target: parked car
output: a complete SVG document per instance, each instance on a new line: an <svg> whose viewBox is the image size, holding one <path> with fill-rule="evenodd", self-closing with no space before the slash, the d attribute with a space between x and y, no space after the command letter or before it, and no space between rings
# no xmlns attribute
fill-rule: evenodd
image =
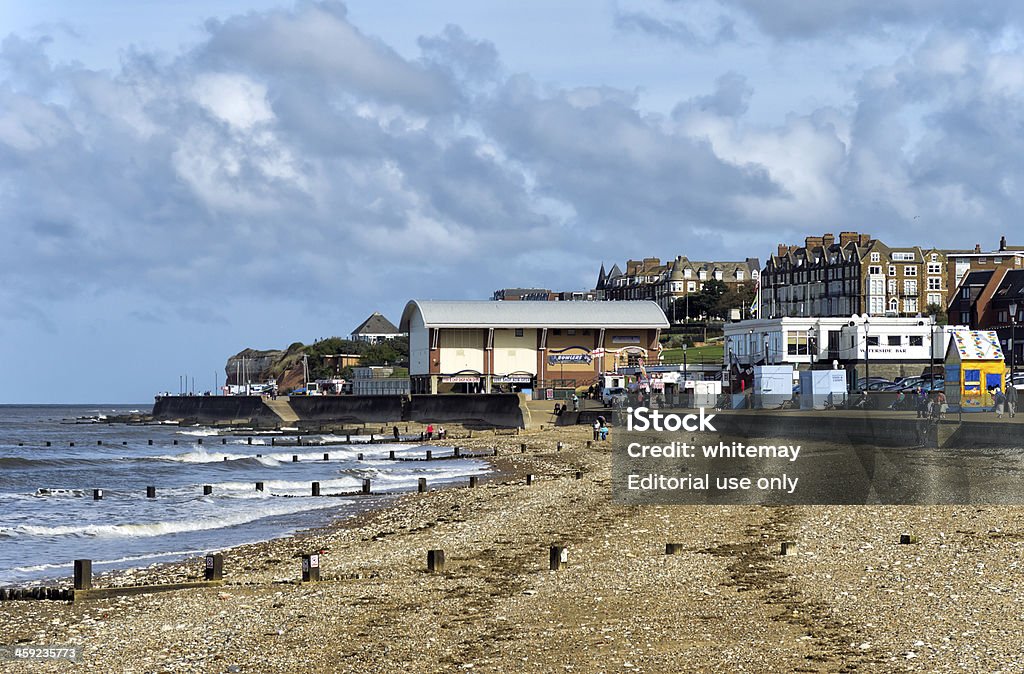
<svg viewBox="0 0 1024 674"><path fill-rule="evenodd" d="M1011 378L1010 382L1013 387L1019 391L1024 391L1024 373L1016 373Z"/></svg>
<svg viewBox="0 0 1024 674"><path fill-rule="evenodd" d="M613 387L602 390L602 401L605 406L623 405L627 400L627 390L622 387Z"/></svg>

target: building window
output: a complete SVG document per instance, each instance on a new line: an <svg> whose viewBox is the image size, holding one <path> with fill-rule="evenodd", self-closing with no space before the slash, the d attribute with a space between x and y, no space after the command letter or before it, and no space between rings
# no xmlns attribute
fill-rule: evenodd
<svg viewBox="0 0 1024 674"><path fill-rule="evenodd" d="M986 264L987 262L987 258L985 257L979 257L978 259L978 263L981 264Z"/></svg>
<svg viewBox="0 0 1024 674"><path fill-rule="evenodd" d="M960 312L960 321L962 325L970 325L970 312Z"/></svg>
<svg viewBox="0 0 1024 674"><path fill-rule="evenodd" d="M927 297L927 301L929 305L942 305L942 298L941 294L934 293L930 293Z"/></svg>
<svg viewBox="0 0 1024 674"><path fill-rule="evenodd" d="M562 330L560 329L552 329L552 334L558 336L560 336L562 332Z"/></svg>
<svg viewBox="0 0 1024 674"><path fill-rule="evenodd" d="M909 336L909 345L913 347L916 346L918 347L923 346L923 336Z"/></svg>
<svg viewBox="0 0 1024 674"><path fill-rule="evenodd" d="M889 265L888 268L888 275L891 276L896 276L897 270L897 269L896 265Z"/></svg>
<svg viewBox="0 0 1024 674"><path fill-rule="evenodd" d="M927 269L929 274L942 274L942 267L941 263L935 263L933 262L928 264Z"/></svg>
<svg viewBox="0 0 1024 674"><path fill-rule="evenodd" d="M970 290L967 286L962 289L961 296L964 299L970 299Z"/></svg>
<svg viewBox="0 0 1024 674"><path fill-rule="evenodd" d="M690 292L695 292L696 290L696 282L692 281L688 281L690 282L687 282L687 291Z"/></svg>
<svg viewBox="0 0 1024 674"><path fill-rule="evenodd" d="M717 270L713 272L713 276L715 280L722 280L723 278L723 272L719 270Z"/></svg>
<svg viewBox="0 0 1024 674"><path fill-rule="evenodd" d="M887 344L890 346L902 346L902 336L898 335L889 335L887 338Z"/></svg>
<svg viewBox="0 0 1024 674"><path fill-rule="evenodd" d="M707 272L704 270L700 270L698 276L699 280L706 280L707 278Z"/></svg>
<svg viewBox="0 0 1024 674"><path fill-rule="evenodd" d="M736 273L736 280L738 281L742 281L745 279L745 275L743 270L737 270Z"/></svg>
<svg viewBox="0 0 1024 674"><path fill-rule="evenodd" d="M1003 258L998 256L993 258L993 264L997 264L995 265L1001 264Z"/></svg>
<svg viewBox="0 0 1024 674"><path fill-rule="evenodd" d="M917 286L916 280L904 280L904 295L916 295L918 291Z"/></svg>
<svg viewBox="0 0 1024 674"><path fill-rule="evenodd" d="M887 283L888 293L892 295L897 294L898 281L895 279L889 279Z"/></svg>
<svg viewBox="0 0 1024 674"><path fill-rule="evenodd" d="M787 355L809 355L808 344L808 335L807 331L796 330L787 332Z"/></svg>
<svg viewBox="0 0 1024 674"><path fill-rule="evenodd" d="M930 258L933 262L938 260L939 255L936 253L931 253Z"/></svg>
<svg viewBox="0 0 1024 674"><path fill-rule="evenodd" d="M575 336L576 334L576 330L574 329L567 329L566 334L570 336Z"/></svg>
<svg viewBox="0 0 1024 674"><path fill-rule="evenodd" d="M904 268L904 275L909 277L913 277L917 276L917 271L918 271L916 266L906 265Z"/></svg>
<svg viewBox="0 0 1024 674"><path fill-rule="evenodd" d="M899 306L897 298L894 297L889 300L889 310L892 312L898 312Z"/></svg>
<svg viewBox="0 0 1024 674"><path fill-rule="evenodd" d="M882 275L882 268L879 264L878 266L870 266L868 271L869 275Z"/></svg>
<svg viewBox="0 0 1024 674"><path fill-rule="evenodd" d="M524 329L522 328L516 328L514 334L515 337L523 337L524 335Z"/></svg>
<svg viewBox="0 0 1024 674"><path fill-rule="evenodd" d="M927 281L927 286L929 290L941 290L941 277L929 277Z"/></svg>
<svg viewBox="0 0 1024 674"><path fill-rule="evenodd" d="M866 339L867 346L879 346L879 336L868 336Z"/></svg>
<svg viewBox="0 0 1024 674"><path fill-rule="evenodd" d="M915 298L908 298L904 300L904 312L910 314L918 312L918 300Z"/></svg>
<svg viewBox="0 0 1024 674"><path fill-rule="evenodd" d="M688 268L687 268L683 270L684 279L685 278L691 278L692 276L692 270Z"/></svg>
<svg viewBox="0 0 1024 674"><path fill-rule="evenodd" d="M997 322L1002 323L1006 323L1008 318L1008 312L1004 310L1000 310L997 315Z"/></svg>
<svg viewBox="0 0 1024 674"><path fill-rule="evenodd" d="M880 262L880 253L876 252L872 252L870 256L870 261L873 262Z"/></svg>

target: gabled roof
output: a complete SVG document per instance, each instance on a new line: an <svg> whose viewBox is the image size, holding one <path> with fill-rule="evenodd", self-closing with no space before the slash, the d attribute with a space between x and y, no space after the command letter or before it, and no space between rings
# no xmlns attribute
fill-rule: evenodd
<svg viewBox="0 0 1024 674"><path fill-rule="evenodd" d="M399 329L381 314L375 311L355 329L349 334L353 335L370 334L376 335L395 334L400 334Z"/></svg>
<svg viewBox="0 0 1024 674"><path fill-rule="evenodd" d="M596 328L667 328L669 324L662 309L653 301L565 302L517 302L412 300L406 305L400 324L403 331L408 331L414 314L419 313L425 325L432 328Z"/></svg>
<svg viewBox="0 0 1024 674"><path fill-rule="evenodd" d="M952 333L953 338L950 344L950 350L955 349L961 361L992 360L1003 360L1004 356L996 331L977 331L959 330Z"/></svg>

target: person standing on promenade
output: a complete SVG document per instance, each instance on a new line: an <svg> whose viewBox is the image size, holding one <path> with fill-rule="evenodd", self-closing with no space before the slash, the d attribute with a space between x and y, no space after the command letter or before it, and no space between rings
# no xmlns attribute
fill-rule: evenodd
<svg viewBox="0 0 1024 674"><path fill-rule="evenodd" d="M993 398L995 405L995 410L997 418L1002 418L1006 401L1006 397L998 387L994 389Z"/></svg>
<svg viewBox="0 0 1024 674"><path fill-rule="evenodd" d="M573 412L579 412L579 398L577 394L573 392L572 398Z"/></svg>
<svg viewBox="0 0 1024 674"><path fill-rule="evenodd" d="M1011 383L1008 387L1005 395L1006 399L1006 406L1009 417L1014 419L1018 398L1018 393L1016 388Z"/></svg>
<svg viewBox="0 0 1024 674"><path fill-rule="evenodd" d="M922 386L918 386L916 394L916 404L917 418L925 418L927 403L927 395Z"/></svg>
<svg viewBox="0 0 1024 674"><path fill-rule="evenodd" d="M948 406L946 397L943 391L940 390L937 395L936 402L937 415L940 420L944 419L945 415L948 410Z"/></svg>

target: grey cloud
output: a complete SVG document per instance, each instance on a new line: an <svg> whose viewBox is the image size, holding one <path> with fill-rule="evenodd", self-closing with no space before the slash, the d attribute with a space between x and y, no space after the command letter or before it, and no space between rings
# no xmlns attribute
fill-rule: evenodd
<svg viewBox="0 0 1024 674"><path fill-rule="evenodd" d="M394 103L426 111L441 111L451 107L459 95L449 80L436 70L405 60L380 40L366 36L347 20L345 6L336 2L304 3L299 11L278 10L263 14L251 13L222 21L209 21L206 26L211 38L193 58L206 67L249 70L272 75L306 85L327 87L335 93L350 93L386 103Z"/></svg>
<svg viewBox="0 0 1024 674"><path fill-rule="evenodd" d="M736 35L734 22L725 16L719 16L714 25L705 31L693 22L681 19L659 17L647 12L636 12L617 10L614 17L614 25L621 30L639 32L664 40L681 43L691 47L707 47L735 40Z"/></svg>
<svg viewBox="0 0 1024 674"><path fill-rule="evenodd" d="M448 24L440 36L421 36L417 42L427 60L451 71L454 77L467 83L476 84L493 81L500 73L500 62L497 50L492 42L472 39L459 26Z"/></svg>
<svg viewBox="0 0 1024 674"><path fill-rule="evenodd" d="M729 10L737 10L749 17L767 34L780 39L806 39L835 35L845 35L869 33L894 27L941 25L953 28L975 29L987 32L999 32L1008 24L1020 25L1023 16L1020 3L1009 0L993 0L981 3L965 3L958 0L888 0L876 2L860 0L831 0L827 2L800 0L718 0L719 5ZM674 4L687 8L697 4L706 4L698 0L672 0Z"/></svg>

